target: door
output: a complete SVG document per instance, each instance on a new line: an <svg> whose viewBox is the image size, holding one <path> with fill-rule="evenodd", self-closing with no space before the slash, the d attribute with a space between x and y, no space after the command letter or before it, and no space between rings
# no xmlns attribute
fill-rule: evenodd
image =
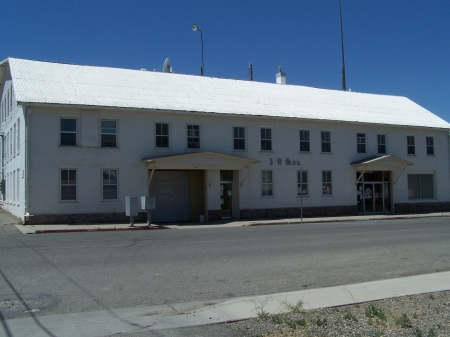
<svg viewBox="0 0 450 337"><path fill-rule="evenodd" d="M232 197L233 194L232 187L233 184L230 182L221 182L221 203L222 219L228 219L232 217L232 206L233 202Z"/></svg>

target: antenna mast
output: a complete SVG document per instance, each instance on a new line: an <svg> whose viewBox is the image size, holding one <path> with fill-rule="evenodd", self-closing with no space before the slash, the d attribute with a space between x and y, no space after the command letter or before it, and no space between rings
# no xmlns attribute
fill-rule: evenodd
<svg viewBox="0 0 450 337"><path fill-rule="evenodd" d="M253 70L252 63L250 63L249 66L249 80L252 81L253 81Z"/></svg>
<svg viewBox="0 0 450 337"><path fill-rule="evenodd" d="M344 49L344 39L343 34L342 15L341 0L339 0L340 12L340 21L341 37L341 41L342 59L342 90L345 91L346 91L346 85L345 68Z"/></svg>

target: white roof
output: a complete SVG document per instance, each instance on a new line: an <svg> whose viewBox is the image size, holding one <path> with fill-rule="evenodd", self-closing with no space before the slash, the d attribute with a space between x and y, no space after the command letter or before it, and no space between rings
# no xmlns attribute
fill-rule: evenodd
<svg viewBox="0 0 450 337"><path fill-rule="evenodd" d="M284 85L246 81L147 71L65 64L10 58L2 63L9 63L17 102L24 104L48 104L122 108L127 109L148 109L256 116L380 124L424 127L450 129L450 124L405 97L370 94L321 89L294 85Z"/></svg>

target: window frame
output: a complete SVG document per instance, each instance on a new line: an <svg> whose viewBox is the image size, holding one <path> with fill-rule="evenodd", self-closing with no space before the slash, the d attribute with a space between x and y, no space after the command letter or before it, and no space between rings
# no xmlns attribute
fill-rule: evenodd
<svg viewBox="0 0 450 337"><path fill-rule="evenodd" d="M164 122L158 122L156 123L155 124L155 148L158 149L170 149L170 123ZM167 146L158 145L158 139L162 140L166 139L167 141ZM162 134L163 130L162 128L165 124L167 127L167 134ZM162 129L158 131L158 126Z"/></svg>
<svg viewBox="0 0 450 337"><path fill-rule="evenodd" d="M272 142L273 142L272 132L272 128L266 127L261 127L260 130L261 141L260 142L261 147L261 151L268 152L272 152L273 150L273 146Z"/></svg>
<svg viewBox="0 0 450 337"><path fill-rule="evenodd" d="M101 148L118 148L118 120L110 119L102 119L100 124L101 130L100 144ZM104 128L103 123L105 122L114 122L115 124L114 133L108 132L104 132ZM103 139L104 136L110 136L113 135L114 137L114 141L109 140L109 141ZM114 145L109 146L103 144L105 143L103 142L108 143L114 142ZM110 129L112 128L108 128L106 129Z"/></svg>
<svg viewBox="0 0 450 337"><path fill-rule="evenodd" d="M332 170L322 170L322 197L328 197L333 196L332 179ZM329 192L327 192L327 187L329 187Z"/></svg>
<svg viewBox="0 0 450 337"><path fill-rule="evenodd" d="M186 137L187 143L187 149L192 150L196 150L201 149L201 128L200 124L188 124L186 125L187 139ZM193 135L195 136L190 135L190 127L196 127L199 129L197 130L192 130L193 132L197 131L198 135ZM191 147L190 144L198 144L198 146L196 147ZM197 139L197 142L190 141L190 139Z"/></svg>
<svg viewBox="0 0 450 337"><path fill-rule="evenodd" d="M298 170L297 173L297 197L309 197L308 174L308 170L301 170L303 171ZM306 194L303 194L303 192L305 185L306 187ZM300 181L300 177L302 173L302 178Z"/></svg>
<svg viewBox="0 0 450 337"><path fill-rule="evenodd" d="M101 170L101 174L102 194L102 201L118 201L119 199L119 170L117 169L104 168ZM116 198L105 198L105 187L109 187L111 186L115 186L115 190ZM113 170L115 173L115 179L116 179L115 183L105 183L105 180L104 175L107 170L108 172L108 180L111 180L111 174L110 174Z"/></svg>
<svg viewBox="0 0 450 337"><path fill-rule="evenodd" d="M60 120L60 139L59 146L66 147L76 147L78 144L78 122L77 118L71 117L61 117ZM74 120L75 122L75 131L73 131L63 130L62 120ZM63 144L63 139L62 135L64 134L74 134L75 136L74 140L74 144Z"/></svg>
<svg viewBox="0 0 450 337"><path fill-rule="evenodd" d="M435 155L434 146L434 137L432 136L426 136L426 150L427 156L433 156ZM429 142L431 139L431 145Z"/></svg>
<svg viewBox="0 0 450 337"><path fill-rule="evenodd" d="M274 193L273 188L274 184L273 183L274 179L273 178L273 170L261 170L261 197L266 198L270 198L274 197ZM270 182L268 181L269 175L270 172ZM270 190L270 194L268 193Z"/></svg>
<svg viewBox="0 0 450 337"><path fill-rule="evenodd" d="M77 189L78 181L78 173L76 168L60 168L59 173L60 171L59 181L60 179L60 197L59 195L60 202L76 202L78 199L78 187ZM74 185L75 189L75 198L71 199L67 198L63 198L63 187L69 187ZM67 171L70 174L69 170L75 172L75 183L68 183L72 180L69 180L70 176L68 175L67 183L63 183L63 179L62 175L63 171Z"/></svg>
<svg viewBox="0 0 450 337"><path fill-rule="evenodd" d="M413 135L407 135L407 155L416 155L415 146L415 136ZM411 139L412 140L412 144L411 145L411 141L410 143Z"/></svg>
<svg viewBox="0 0 450 337"><path fill-rule="evenodd" d="M242 126L234 126L233 129L233 150L236 151L246 151L247 149L247 144L246 137L247 133L246 131L246 127ZM238 146L239 148L236 147L237 141L239 145L240 142L243 142L244 148L240 148L240 146ZM243 137L241 137L240 132L242 130L244 134ZM238 137L236 137L236 131L238 131Z"/></svg>
<svg viewBox="0 0 450 337"><path fill-rule="evenodd" d="M357 153L360 154L366 154L367 152L367 148L366 133L357 133Z"/></svg>
<svg viewBox="0 0 450 337"><path fill-rule="evenodd" d="M311 152L310 137L310 130L306 130L302 129L303 130L299 130L299 152L307 153ZM302 148L303 146L303 150Z"/></svg>
<svg viewBox="0 0 450 337"><path fill-rule="evenodd" d="M386 154L387 152L387 147L386 134L377 134L377 153L380 154ZM383 144L380 140L380 137L382 137L384 138L384 142ZM384 146L384 151L380 150L380 148L383 148Z"/></svg>
<svg viewBox="0 0 450 337"><path fill-rule="evenodd" d="M321 131L321 153L330 153L332 152L331 147L331 131ZM324 145L328 145L329 149L328 151L324 150ZM327 136L328 136L328 140L324 139L324 135Z"/></svg>
<svg viewBox="0 0 450 337"><path fill-rule="evenodd" d="M411 173L407 175L408 193L408 200L435 200L436 198L436 180L435 173L425 173L419 174L415 173ZM422 197L422 191L424 190L422 182L427 183L424 181L425 177L424 176L430 177L431 175L432 180L432 184L431 186L433 190L433 196L431 197ZM411 186L414 182L411 181L413 177L417 177L418 179L419 186L418 197L412 197L411 195L411 191L410 191L413 186Z"/></svg>

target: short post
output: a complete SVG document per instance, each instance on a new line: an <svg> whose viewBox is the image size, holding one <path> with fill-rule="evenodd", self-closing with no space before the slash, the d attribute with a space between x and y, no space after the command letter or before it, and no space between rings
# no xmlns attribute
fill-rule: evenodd
<svg viewBox="0 0 450 337"><path fill-rule="evenodd" d="M303 200L303 184L302 177L303 179L302 174L302 166L300 166L300 179L301 195L301 222L303 219L303 208L302 210L303 206L302 202Z"/></svg>
<svg viewBox="0 0 450 337"><path fill-rule="evenodd" d="M147 226L149 226L150 228L151 224L151 210L147 210Z"/></svg>

